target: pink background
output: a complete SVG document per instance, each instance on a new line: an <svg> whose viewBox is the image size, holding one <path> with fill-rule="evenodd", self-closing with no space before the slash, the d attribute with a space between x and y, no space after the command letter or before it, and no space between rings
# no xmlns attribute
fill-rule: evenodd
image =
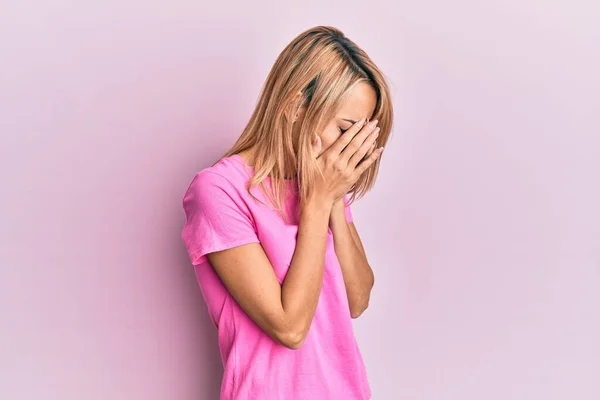
<svg viewBox="0 0 600 400"><path fill-rule="evenodd" d="M365 49L390 77L396 110L396 128L385 154L381 175L374 192L354 205L354 215L377 276L370 309L355 324L376 400L532 400L596 400L600 398L600 48L599 7L590 1L471 1L277 2L228 2L109 0L95 2L4 0L0 6L0 179L0 397L4 399L111 400L218 399L221 369L215 336L179 236L183 221L181 198L194 173L209 164L232 144L248 119L268 70L283 47L300 31L320 23L338 26Z"/></svg>

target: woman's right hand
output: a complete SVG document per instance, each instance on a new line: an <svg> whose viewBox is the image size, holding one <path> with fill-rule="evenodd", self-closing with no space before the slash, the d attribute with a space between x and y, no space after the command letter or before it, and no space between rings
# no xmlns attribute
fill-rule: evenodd
<svg viewBox="0 0 600 400"><path fill-rule="evenodd" d="M359 178L379 157L382 153L383 147L370 152L379 133L380 128L376 126L378 121L374 120L365 125L365 118L357 122L334 142L331 146L320 155L317 159L322 172L322 177L318 176L313 191L313 195L334 202L342 198Z"/></svg>

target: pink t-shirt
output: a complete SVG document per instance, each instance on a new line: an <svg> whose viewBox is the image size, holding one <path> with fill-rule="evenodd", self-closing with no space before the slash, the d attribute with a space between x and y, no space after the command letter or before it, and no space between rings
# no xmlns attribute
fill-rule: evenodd
<svg viewBox="0 0 600 400"><path fill-rule="evenodd" d="M225 158L196 174L183 199L186 221L182 235L211 317L218 330L218 338L224 370L220 400L369 400L371 395L364 364L354 335L346 292L339 262L334 250L333 236L330 229L327 240L323 283L315 315L305 341L299 349L291 350L271 339L241 308L230 294L206 258L205 254L251 243L260 243L269 259L280 284L284 280L294 252L298 227L297 219L287 225L274 208L256 200L246 191L247 184L254 171L238 154ZM290 216L295 216L298 205L298 198L294 191L295 180L285 182L290 189L285 206ZM259 188L253 188L251 193L266 202ZM347 221L352 222L350 206L346 205Z"/></svg>

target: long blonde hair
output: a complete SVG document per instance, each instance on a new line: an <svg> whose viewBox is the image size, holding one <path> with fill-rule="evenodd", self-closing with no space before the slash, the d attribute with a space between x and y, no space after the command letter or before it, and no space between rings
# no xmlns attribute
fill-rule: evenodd
<svg viewBox="0 0 600 400"><path fill-rule="evenodd" d="M313 132L320 132L320 128L331 120L352 88L361 81L367 81L376 92L377 102L372 119L378 119L380 131L377 141L377 148L385 145L391 132L393 120L393 113L389 88L384 76L368 55L338 29L330 26L317 26L301 33L288 44L278 57L263 86L255 108L247 125L233 147L221 157L226 157L253 148L254 152L253 168L255 172L249 183L249 188L257 184L284 216L284 179L286 171L296 171L300 201L308 198L312 185L319 173L318 164L312 155L311 140ZM364 195L374 184L380 166L380 158L363 174L351 189L351 201ZM302 106L307 107L297 140L297 148L295 152L292 131L295 112ZM271 177L271 188L267 188L264 183L266 177ZM300 91L303 95L297 96Z"/></svg>

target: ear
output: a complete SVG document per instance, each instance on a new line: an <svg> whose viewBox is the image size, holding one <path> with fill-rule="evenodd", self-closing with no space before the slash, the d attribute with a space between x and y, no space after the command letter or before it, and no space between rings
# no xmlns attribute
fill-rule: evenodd
<svg viewBox="0 0 600 400"><path fill-rule="evenodd" d="M304 115L306 111L306 107L304 106L302 106L298 108L295 114L293 121L294 122L298 121L299 119L303 119Z"/></svg>
<svg viewBox="0 0 600 400"><path fill-rule="evenodd" d="M304 97L303 93L299 90L296 94L295 102L298 106L297 105L295 116L294 114L293 122L295 122L299 119L303 118L306 111L306 107L307 106L303 105Z"/></svg>
<svg viewBox="0 0 600 400"><path fill-rule="evenodd" d="M313 133L313 136L311 140L311 145L313 153L313 154L315 158L320 156L322 147L322 142L320 137L317 133Z"/></svg>

